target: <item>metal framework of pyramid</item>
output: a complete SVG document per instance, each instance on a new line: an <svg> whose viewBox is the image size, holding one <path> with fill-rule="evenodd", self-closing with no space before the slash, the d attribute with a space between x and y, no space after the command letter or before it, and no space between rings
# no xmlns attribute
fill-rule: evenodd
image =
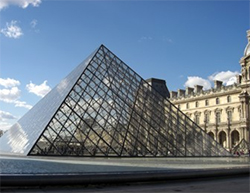
<svg viewBox="0 0 250 193"><path fill-rule="evenodd" d="M15 124L10 129L0 140L1 145L0 150L5 152L29 155L50 155L83 156L134 157L139 157L146 156L150 157L185 156L229 156L230 154L219 144L211 138L196 124L178 109L168 100L155 91L148 83L103 45L102 45L65 78Z"/></svg>
<svg viewBox="0 0 250 193"><path fill-rule="evenodd" d="M244 139L243 139L233 148L232 149L232 153L235 154L239 153L242 154L240 153L244 154L248 154L249 152L249 143Z"/></svg>

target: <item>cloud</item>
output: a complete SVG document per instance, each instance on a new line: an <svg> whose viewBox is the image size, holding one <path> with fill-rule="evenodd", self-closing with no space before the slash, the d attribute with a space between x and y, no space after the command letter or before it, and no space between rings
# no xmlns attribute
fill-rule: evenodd
<svg viewBox="0 0 250 193"><path fill-rule="evenodd" d="M38 85L36 85L31 82L30 83L26 85L26 90L27 88L28 92L33 93L38 96L43 97L52 89L47 85L47 80L45 80L42 84Z"/></svg>
<svg viewBox="0 0 250 193"><path fill-rule="evenodd" d="M235 71L236 72L227 71L223 71L221 72L217 72L208 77L210 81L218 80L223 82L224 85L231 85L235 83L236 83L237 80L235 76L239 74L239 72Z"/></svg>
<svg viewBox="0 0 250 193"><path fill-rule="evenodd" d="M237 82L236 74L237 75L240 73L236 71L235 72L227 71L226 72L222 71L221 72L217 72L209 76L208 79L206 79L196 76L191 76L187 78L187 80L184 85L186 87L193 87L196 85L202 85L204 90L206 90L211 89L213 81L216 80L222 81L224 85L228 86L233 84Z"/></svg>
<svg viewBox="0 0 250 193"><path fill-rule="evenodd" d="M18 119L17 117L8 112L4 111L1 111L0 109L0 130L5 131L9 129L13 124L14 120L15 122L17 118Z"/></svg>
<svg viewBox="0 0 250 193"><path fill-rule="evenodd" d="M15 101L19 98L20 98L21 91L16 87L13 87L9 89L0 89L0 101L2 101L8 103L14 103L14 101Z"/></svg>
<svg viewBox="0 0 250 193"><path fill-rule="evenodd" d="M15 5L21 7L25 9L26 8L30 5L35 6L33 7L38 7L41 3L43 1L39 0L1 0L0 3L0 10L4 8L6 8L11 5Z"/></svg>
<svg viewBox="0 0 250 193"><path fill-rule="evenodd" d="M9 129L12 125L12 124L4 121L0 121L0 130L5 131Z"/></svg>
<svg viewBox="0 0 250 193"><path fill-rule="evenodd" d="M237 80L236 76L229 78L229 80L225 82L226 87L227 86L235 84L237 81Z"/></svg>
<svg viewBox="0 0 250 193"><path fill-rule="evenodd" d="M6 36L6 37L11 38L17 39L18 38L23 35L22 29L17 25L17 21L12 20L10 23L6 22L6 24L5 28L1 29L1 31L0 32Z"/></svg>
<svg viewBox="0 0 250 193"><path fill-rule="evenodd" d="M149 41L153 40L153 38L149 36L148 37L144 36L142 37L137 41L141 42L145 41Z"/></svg>
<svg viewBox="0 0 250 193"><path fill-rule="evenodd" d="M0 89L0 101L2 101L6 103L10 103L15 105L15 107L23 107L28 109L32 108L32 106L23 101L18 100L21 96L21 91L17 86L21 85L19 84L21 83L17 80L9 78L5 79L0 78L0 85L6 88L2 89Z"/></svg>
<svg viewBox="0 0 250 193"><path fill-rule="evenodd" d="M0 121L8 119L18 119L10 113L5 111L1 111L0 109Z"/></svg>
<svg viewBox="0 0 250 193"><path fill-rule="evenodd" d="M32 106L28 104L24 101L21 101L17 100L13 102L15 105L15 107L23 107L29 109L33 108L32 107Z"/></svg>
<svg viewBox="0 0 250 193"><path fill-rule="evenodd" d="M30 23L31 28L34 32L39 33L39 32L41 30L37 29L38 21L35 19L33 19Z"/></svg>
<svg viewBox="0 0 250 193"><path fill-rule="evenodd" d="M171 38L163 37L162 41L164 42L173 43L173 40Z"/></svg>
<svg viewBox="0 0 250 193"><path fill-rule="evenodd" d="M30 23L31 27L34 28L35 28L38 22L36 19L33 19Z"/></svg>
<svg viewBox="0 0 250 193"><path fill-rule="evenodd" d="M188 80L185 82L184 86L187 87L194 87L195 85L199 85L203 86L203 89L206 90L210 89L211 88L211 84L210 81L197 76L190 76L189 78L188 76Z"/></svg>
<svg viewBox="0 0 250 193"><path fill-rule="evenodd" d="M20 82L17 80L9 78L5 79L0 78L0 85L6 87L4 88L14 87L20 85Z"/></svg>

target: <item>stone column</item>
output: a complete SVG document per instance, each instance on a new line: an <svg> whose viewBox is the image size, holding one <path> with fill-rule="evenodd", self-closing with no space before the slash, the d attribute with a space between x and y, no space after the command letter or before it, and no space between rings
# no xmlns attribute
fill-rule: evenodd
<svg viewBox="0 0 250 193"><path fill-rule="evenodd" d="M228 128L227 131L227 148L230 149L231 149L231 139L230 132L230 128Z"/></svg>
<svg viewBox="0 0 250 193"><path fill-rule="evenodd" d="M241 115L241 129L244 130L245 130L245 138L247 142L248 140L249 146L249 151L250 149L250 131L249 133L250 127L250 116L249 118L250 114L249 103L250 97L248 93L246 92L248 91L242 91L242 92L239 97L241 102L241 110L242 108Z"/></svg>

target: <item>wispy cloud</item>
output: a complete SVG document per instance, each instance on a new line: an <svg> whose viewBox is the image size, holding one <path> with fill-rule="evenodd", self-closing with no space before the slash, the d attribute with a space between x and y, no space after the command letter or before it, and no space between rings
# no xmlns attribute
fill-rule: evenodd
<svg viewBox="0 0 250 193"><path fill-rule="evenodd" d="M26 103L28 102L16 100L15 102L14 100L15 107L21 107L29 109L33 108L31 107L33 106Z"/></svg>
<svg viewBox="0 0 250 193"><path fill-rule="evenodd" d="M172 43L173 43L173 40L171 38L163 37L162 40L163 42Z"/></svg>
<svg viewBox="0 0 250 193"><path fill-rule="evenodd" d="M149 36L142 36L138 41L138 42L149 41L153 40L153 38Z"/></svg>
<svg viewBox="0 0 250 193"><path fill-rule="evenodd" d="M33 19L30 23L31 30L37 33L41 32L39 31L41 30L37 29L38 21L35 19Z"/></svg>
<svg viewBox="0 0 250 193"><path fill-rule="evenodd" d="M6 24L5 28L1 29L1 31L0 32L6 36L6 37L11 38L17 39L18 38L23 35L22 29L17 25L17 21L12 20L10 23L6 22Z"/></svg>
<svg viewBox="0 0 250 193"><path fill-rule="evenodd" d="M4 121L0 121L0 130L5 131L9 129L12 125L11 123Z"/></svg>
<svg viewBox="0 0 250 193"><path fill-rule="evenodd" d="M52 89L47 85L47 80L45 80L42 84L38 85L35 84L31 82L30 83L26 85L26 89L31 93L33 93L38 96L43 97Z"/></svg>
<svg viewBox="0 0 250 193"><path fill-rule="evenodd" d="M17 119L17 117L16 117L10 113L5 111L1 111L0 109L0 121L11 119Z"/></svg>
<svg viewBox="0 0 250 193"><path fill-rule="evenodd" d="M184 83L184 87L194 87L195 85L199 85L203 86L204 90L206 90L211 89L213 81L216 80L222 81L225 86L226 84L226 86L234 84L237 81L236 76L237 75L240 73L236 71L235 72L227 71L223 71L221 72L217 72L209 76L208 79L205 79L201 77L195 76L193 76L187 77L187 81Z"/></svg>
<svg viewBox="0 0 250 193"><path fill-rule="evenodd" d="M30 23L31 27L34 28L37 26L38 21L35 19L33 19Z"/></svg>
<svg viewBox="0 0 250 193"><path fill-rule="evenodd" d="M42 0L1 0L0 3L0 10L8 7L11 5L13 5L18 6L25 9L26 8L30 5L35 6L33 7L37 7L41 4Z"/></svg>

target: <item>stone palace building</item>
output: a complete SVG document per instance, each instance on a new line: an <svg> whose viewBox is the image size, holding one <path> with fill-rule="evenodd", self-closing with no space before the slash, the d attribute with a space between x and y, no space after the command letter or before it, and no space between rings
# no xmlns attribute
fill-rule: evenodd
<svg viewBox="0 0 250 193"><path fill-rule="evenodd" d="M178 107L181 111L187 115L209 134L213 138L227 149L230 150L233 148L243 140L249 143L250 139L249 129L250 127L250 107L249 103L250 99L250 30L248 30L247 35L248 43L244 51L244 56L240 59L241 75L237 75L237 81L234 85L224 86L222 81L216 80L214 82L214 88L205 91L201 85L196 85L192 88L188 87L184 90L180 89L177 92L173 91L170 92L170 101Z"/></svg>

